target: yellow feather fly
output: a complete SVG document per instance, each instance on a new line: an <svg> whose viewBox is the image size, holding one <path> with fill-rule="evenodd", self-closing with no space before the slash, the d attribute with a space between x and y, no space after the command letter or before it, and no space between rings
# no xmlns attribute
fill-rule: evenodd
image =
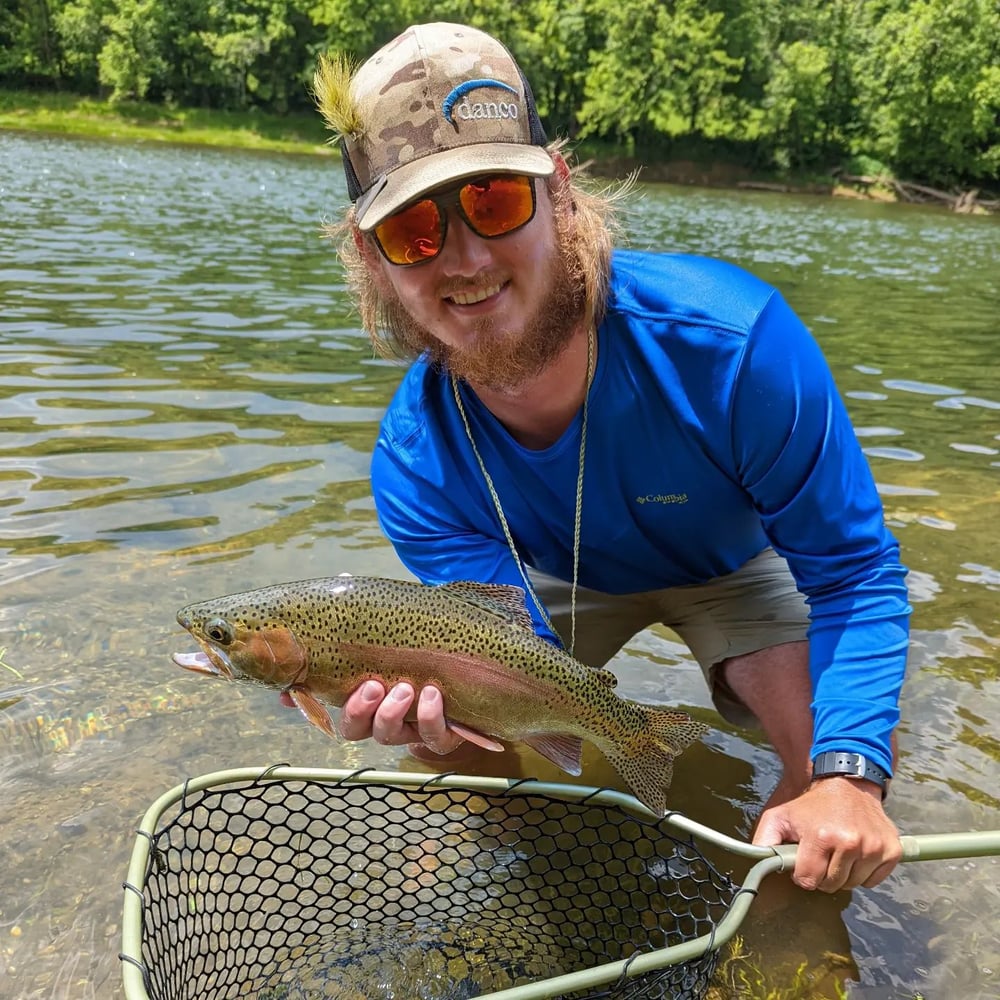
<svg viewBox="0 0 1000 1000"><path fill-rule="evenodd" d="M318 108L327 126L335 134L329 141L334 144L343 138L359 139L364 130L357 103L350 94L350 86L356 67L350 58L344 54L340 53L331 56L320 55L313 81L313 93Z"/></svg>

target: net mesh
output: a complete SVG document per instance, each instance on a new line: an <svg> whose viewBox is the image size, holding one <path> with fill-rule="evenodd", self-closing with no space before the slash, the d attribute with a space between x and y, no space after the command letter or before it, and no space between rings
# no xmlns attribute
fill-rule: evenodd
<svg viewBox="0 0 1000 1000"><path fill-rule="evenodd" d="M401 788L383 783L256 779L189 793L164 813L152 841L143 885L127 887L142 895L141 961L144 985L151 1000L218 1000L235 997L277 1000L336 997L347 1000L467 1000L709 935L740 888L713 866L692 842L616 808L509 790L495 795L463 788ZM630 977L627 971L609 986L561 995L570 998L702 998L719 958L713 948L694 960Z"/></svg>

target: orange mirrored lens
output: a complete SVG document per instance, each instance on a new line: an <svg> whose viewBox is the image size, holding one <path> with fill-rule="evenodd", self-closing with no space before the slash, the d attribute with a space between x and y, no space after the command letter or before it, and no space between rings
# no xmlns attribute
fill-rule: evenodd
<svg viewBox="0 0 1000 1000"><path fill-rule="evenodd" d="M434 200L424 199L391 216L375 227L375 234L386 257L394 264L413 264L433 257L439 252L443 243L444 227L442 214Z"/></svg>
<svg viewBox="0 0 1000 1000"><path fill-rule="evenodd" d="M466 219L475 232L484 237L495 237L519 228L532 218L534 211L533 186L530 178L523 176L500 176L477 179L463 186L459 193L459 200Z"/></svg>
<svg viewBox="0 0 1000 1000"><path fill-rule="evenodd" d="M516 174L476 178L449 195L422 199L389 217L373 228L377 241L387 259L395 265L416 264L434 257L442 250L447 226L447 205L457 204L462 217L476 234L485 238L499 237L520 228L533 218L535 207L533 180Z"/></svg>

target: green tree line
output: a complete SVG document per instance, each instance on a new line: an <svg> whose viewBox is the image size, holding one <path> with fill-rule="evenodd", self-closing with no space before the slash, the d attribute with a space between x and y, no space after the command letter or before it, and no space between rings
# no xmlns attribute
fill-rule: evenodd
<svg viewBox="0 0 1000 1000"><path fill-rule="evenodd" d="M3 0L0 12L0 85L17 88L45 88L194 107L288 111L310 107L309 81L319 52L341 49L362 59L413 21L450 20L478 25L505 40L531 78L540 112L551 134L613 146L644 158L713 155L765 169L828 170L835 165L884 168L898 176L944 185L990 185L1000 178L1000 4L995 0Z"/></svg>

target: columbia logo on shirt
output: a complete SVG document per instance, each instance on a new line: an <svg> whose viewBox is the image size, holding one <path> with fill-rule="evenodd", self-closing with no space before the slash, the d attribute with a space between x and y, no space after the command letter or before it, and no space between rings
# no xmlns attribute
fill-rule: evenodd
<svg viewBox="0 0 1000 1000"><path fill-rule="evenodd" d="M640 495L635 498L637 503L641 505L648 503L671 504L687 503L689 498L685 492L681 494L652 494Z"/></svg>

